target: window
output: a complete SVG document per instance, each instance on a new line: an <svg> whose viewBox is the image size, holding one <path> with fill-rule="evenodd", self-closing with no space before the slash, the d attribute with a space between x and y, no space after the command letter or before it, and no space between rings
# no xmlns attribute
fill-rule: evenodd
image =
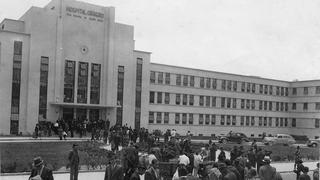
<svg viewBox="0 0 320 180"><path fill-rule="evenodd" d="M194 95L189 95L189 105L192 106L193 106L194 102Z"/></svg>
<svg viewBox="0 0 320 180"><path fill-rule="evenodd" d="M213 96L212 99L212 107L216 107L216 97Z"/></svg>
<svg viewBox="0 0 320 180"><path fill-rule="evenodd" d="M281 87L281 96L284 96L285 92L284 94L284 87Z"/></svg>
<svg viewBox="0 0 320 180"><path fill-rule="evenodd" d="M320 110L320 102L317 102L315 105L315 110Z"/></svg>
<svg viewBox="0 0 320 180"><path fill-rule="evenodd" d="M39 117L42 117L42 119L46 119L47 117L47 98L48 80L48 71L49 61L48 57L41 57L40 68L40 85L39 90ZM14 114L18 114L20 112L18 111ZM12 109L14 108L12 105ZM85 97L87 97L86 95ZM87 88L86 89L87 91Z"/></svg>
<svg viewBox="0 0 320 180"><path fill-rule="evenodd" d="M303 110L308 110L308 103L303 103Z"/></svg>
<svg viewBox="0 0 320 180"><path fill-rule="evenodd" d="M271 84L269 87L269 95L272 95L273 93L273 86Z"/></svg>
<svg viewBox="0 0 320 180"><path fill-rule="evenodd" d="M280 118L276 117L276 127L279 127L279 119Z"/></svg>
<svg viewBox="0 0 320 180"><path fill-rule="evenodd" d="M190 76L190 86L193 87L194 87L194 76Z"/></svg>
<svg viewBox="0 0 320 180"><path fill-rule="evenodd" d="M225 108L225 98L223 97L221 97L221 108Z"/></svg>
<svg viewBox="0 0 320 180"><path fill-rule="evenodd" d="M207 114L205 116L205 124L208 125L210 124L210 116L211 115Z"/></svg>
<svg viewBox="0 0 320 180"><path fill-rule="evenodd" d="M217 80L216 79L212 79L212 89L216 89L217 87Z"/></svg>
<svg viewBox="0 0 320 180"><path fill-rule="evenodd" d="M176 84L177 86L181 86L181 75L180 74L176 74Z"/></svg>
<svg viewBox="0 0 320 180"><path fill-rule="evenodd" d="M150 78L150 83L155 83L156 76L154 71L151 71Z"/></svg>
<svg viewBox="0 0 320 180"><path fill-rule="evenodd" d="M231 88L232 85L232 81L228 80L230 81L227 81L227 90L230 91L231 91L232 86Z"/></svg>
<svg viewBox="0 0 320 180"><path fill-rule="evenodd" d="M235 126L236 124L236 116L232 116L232 125Z"/></svg>
<svg viewBox="0 0 320 180"><path fill-rule="evenodd" d="M264 119L263 126L267 126L267 117L264 117Z"/></svg>
<svg viewBox="0 0 320 180"><path fill-rule="evenodd" d="M304 92L303 90L304 94L304 95L308 95L308 87L304 87Z"/></svg>
<svg viewBox="0 0 320 180"><path fill-rule="evenodd" d="M199 106L204 106L204 96L199 96Z"/></svg>
<svg viewBox="0 0 320 180"><path fill-rule="evenodd" d="M222 80L221 88L222 90L226 90L226 80Z"/></svg>
<svg viewBox="0 0 320 180"><path fill-rule="evenodd" d="M320 119L315 119L315 128L319 128Z"/></svg>
<svg viewBox="0 0 320 180"><path fill-rule="evenodd" d="M280 94L280 87L277 86L276 89L276 95L279 96Z"/></svg>
<svg viewBox="0 0 320 180"><path fill-rule="evenodd" d="M192 126L193 122L193 114L191 112L189 115L189 124L191 124Z"/></svg>
<svg viewBox="0 0 320 180"><path fill-rule="evenodd" d="M158 82L159 84L163 84L163 72L158 72Z"/></svg>
<svg viewBox="0 0 320 180"><path fill-rule="evenodd" d="M237 91L237 81L234 81L233 84L233 91Z"/></svg>
<svg viewBox="0 0 320 180"><path fill-rule="evenodd" d="M135 113L134 124L134 128L138 129L140 128L141 116L141 106L142 86L143 66L143 59L141 58L137 58L136 67L136 89L135 106Z"/></svg>
<svg viewBox="0 0 320 180"><path fill-rule="evenodd" d="M254 82L252 85L252 93L255 93L255 88L256 90L255 86L256 86Z"/></svg>
<svg viewBox="0 0 320 180"><path fill-rule="evenodd" d="M283 118L280 118L280 126L283 127Z"/></svg>
<svg viewBox="0 0 320 180"><path fill-rule="evenodd" d="M156 92L150 91L149 99L149 103L153 104L154 103L155 93Z"/></svg>
<svg viewBox="0 0 320 180"><path fill-rule="evenodd" d="M157 92L157 103L160 104L162 103L162 92Z"/></svg>
<svg viewBox="0 0 320 180"><path fill-rule="evenodd" d="M246 109L250 109L250 100L248 98L246 101Z"/></svg>
<svg viewBox="0 0 320 180"><path fill-rule="evenodd" d="M90 103L93 104L99 104L100 102L100 80L101 68L101 64L96 64L92 63L91 76L90 99ZM124 83L123 79L120 79L120 82L118 82L118 87L122 94L122 97L123 97L123 91ZM122 75L118 73L119 77L122 78ZM119 73L123 73L125 72L121 72ZM120 90L121 88L122 90L122 91ZM124 71L124 66L123 69ZM119 72L119 69L118 70Z"/></svg>
<svg viewBox="0 0 320 180"><path fill-rule="evenodd" d="M240 125L243 126L244 126L244 116L241 116L240 119Z"/></svg>
<svg viewBox="0 0 320 180"><path fill-rule="evenodd" d="M69 103L74 102L74 97L75 79L75 61L66 60L65 63L65 69L64 86L64 102L65 102Z"/></svg>
<svg viewBox="0 0 320 180"><path fill-rule="evenodd" d="M250 122L250 116L246 116L246 126L249 126Z"/></svg>
<svg viewBox="0 0 320 180"><path fill-rule="evenodd" d="M210 78L206 78L206 88L211 88L211 79Z"/></svg>
<svg viewBox="0 0 320 180"><path fill-rule="evenodd" d="M264 85L264 94L268 94L268 85Z"/></svg>
<svg viewBox="0 0 320 180"><path fill-rule="evenodd" d="M216 123L216 115L211 115L211 125L215 125Z"/></svg>
<svg viewBox="0 0 320 180"><path fill-rule="evenodd" d="M279 102L276 102L276 111L279 111Z"/></svg>
<svg viewBox="0 0 320 180"><path fill-rule="evenodd" d="M249 83L247 83L247 93L250 93L251 91L251 84Z"/></svg>
<svg viewBox="0 0 320 180"><path fill-rule="evenodd" d="M187 122L187 115L188 114L184 113L182 115L182 124L186 124Z"/></svg>
<svg viewBox="0 0 320 180"><path fill-rule="evenodd" d="M241 85L241 92L245 92L245 82L242 82Z"/></svg>
<svg viewBox="0 0 320 180"><path fill-rule="evenodd" d="M187 97L188 95L187 94L183 94L183 105L187 105Z"/></svg>
<svg viewBox="0 0 320 180"><path fill-rule="evenodd" d="M157 124L161 124L162 118L162 113L161 112L157 112L156 122Z"/></svg>
<svg viewBox="0 0 320 180"><path fill-rule="evenodd" d="M288 103L285 103L285 111L288 111Z"/></svg>
<svg viewBox="0 0 320 180"><path fill-rule="evenodd" d="M231 98L226 98L227 100L227 108L231 108Z"/></svg>
<svg viewBox="0 0 320 180"><path fill-rule="evenodd" d="M244 109L245 105L245 99L241 99L241 109Z"/></svg>
<svg viewBox="0 0 320 180"><path fill-rule="evenodd" d="M237 99L235 98L233 98L232 108L236 109L237 107Z"/></svg>
<svg viewBox="0 0 320 180"><path fill-rule="evenodd" d="M262 117L259 117L259 126L262 126Z"/></svg>
<svg viewBox="0 0 320 180"><path fill-rule="evenodd" d="M164 124L168 124L169 122L169 112L165 112L164 115Z"/></svg>
<svg viewBox="0 0 320 180"><path fill-rule="evenodd" d="M273 109L273 105L272 101L269 101L269 111L272 111Z"/></svg>
<svg viewBox="0 0 320 180"><path fill-rule="evenodd" d="M292 95L297 95L297 88L292 88Z"/></svg>
<svg viewBox="0 0 320 180"><path fill-rule="evenodd" d="M251 116L251 126L255 126L255 117L253 116Z"/></svg>
<svg viewBox="0 0 320 180"><path fill-rule="evenodd" d="M180 94L176 94L176 105L180 105L181 99Z"/></svg>
<svg viewBox="0 0 320 180"><path fill-rule="evenodd" d="M320 86L316 86L316 94L320 94Z"/></svg>
<svg viewBox="0 0 320 180"><path fill-rule="evenodd" d="M230 115L227 115L227 121L226 125L228 125L228 127L231 123Z"/></svg>
<svg viewBox="0 0 320 180"><path fill-rule="evenodd" d="M206 96L206 106L209 107L210 107L210 96Z"/></svg>
<svg viewBox="0 0 320 180"><path fill-rule="evenodd" d="M154 123L154 112L149 112L149 122L150 124Z"/></svg>
<svg viewBox="0 0 320 180"><path fill-rule="evenodd" d="M296 110L296 103L292 103L292 110Z"/></svg>
<svg viewBox="0 0 320 180"><path fill-rule="evenodd" d="M255 100L251 100L251 109L254 110L255 108Z"/></svg>
<svg viewBox="0 0 320 180"><path fill-rule="evenodd" d="M288 96L289 92L288 88L285 88L285 96Z"/></svg>
<svg viewBox="0 0 320 180"><path fill-rule="evenodd" d="M262 94L263 92L263 85L261 83L259 86L259 93Z"/></svg>
<svg viewBox="0 0 320 180"><path fill-rule="evenodd" d="M221 118L220 125L224 125L225 123L225 116L223 115L221 115Z"/></svg>
<svg viewBox="0 0 320 180"><path fill-rule="evenodd" d="M175 113L175 124L180 124L180 114L179 113Z"/></svg>
<svg viewBox="0 0 320 180"><path fill-rule="evenodd" d="M271 128L272 126L272 117L269 117L269 122L268 124Z"/></svg>
<svg viewBox="0 0 320 180"><path fill-rule="evenodd" d="M264 109L262 108L263 104L263 101L259 101L259 110L260 110Z"/></svg>
<svg viewBox="0 0 320 180"><path fill-rule="evenodd" d="M287 127L288 125L288 119L286 118L284 118L284 126Z"/></svg>
<svg viewBox="0 0 320 180"><path fill-rule="evenodd" d="M170 73L165 73L165 84L170 84Z"/></svg>
<svg viewBox="0 0 320 180"><path fill-rule="evenodd" d="M203 114L199 114L199 125L202 125L204 120Z"/></svg>
<svg viewBox="0 0 320 180"><path fill-rule="evenodd" d="M170 94L169 93L165 93L165 104L170 104Z"/></svg>
<svg viewBox="0 0 320 180"><path fill-rule="evenodd" d="M203 88L204 88L204 83L205 85L204 81L204 77L200 77L200 87Z"/></svg>
<svg viewBox="0 0 320 180"><path fill-rule="evenodd" d="M268 106L267 108L268 104L268 101L264 101L264 110L267 110Z"/></svg>
<svg viewBox="0 0 320 180"><path fill-rule="evenodd" d="M88 78L88 68L89 64L84 62L79 62L78 80L77 100L78 103L87 103L87 96Z"/></svg>
<svg viewBox="0 0 320 180"><path fill-rule="evenodd" d="M284 103L282 101L280 104L280 110L283 111L284 109Z"/></svg>
<svg viewBox="0 0 320 180"><path fill-rule="evenodd" d="M294 117L292 120L292 127L296 127L296 119Z"/></svg>
<svg viewBox="0 0 320 180"><path fill-rule="evenodd" d="M188 77L189 76L185 75L183 77L183 86L188 86Z"/></svg>

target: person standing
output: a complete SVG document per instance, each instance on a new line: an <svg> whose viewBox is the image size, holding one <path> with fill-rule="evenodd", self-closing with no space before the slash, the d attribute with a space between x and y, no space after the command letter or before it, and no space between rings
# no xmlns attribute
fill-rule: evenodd
<svg viewBox="0 0 320 180"><path fill-rule="evenodd" d="M311 180L310 176L308 175L309 169L308 167L304 167L302 171L304 173L300 175L299 180Z"/></svg>
<svg viewBox="0 0 320 180"><path fill-rule="evenodd" d="M275 179L276 175L276 169L270 165L271 161L270 157L269 156L265 156L263 160L264 164L259 170L259 175L261 180L271 180Z"/></svg>
<svg viewBox="0 0 320 180"><path fill-rule="evenodd" d="M263 160L265 155L260 147L259 149L258 147L258 152L256 154L256 158L257 168L257 172L259 172L260 168L263 164Z"/></svg>
<svg viewBox="0 0 320 180"><path fill-rule="evenodd" d="M30 175L29 180L54 180L52 172L53 171L43 165L43 161L40 156L33 159L33 168Z"/></svg>
<svg viewBox="0 0 320 180"><path fill-rule="evenodd" d="M70 180L77 180L78 178L79 161L78 148L77 150L78 145L77 144L73 144L72 149L69 153L68 159L69 163L68 164L70 167Z"/></svg>
<svg viewBox="0 0 320 180"><path fill-rule="evenodd" d="M212 161L216 161L216 157L217 145L216 147L215 143L212 143L210 147L210 160Z"/></svg>
<svg viewBox="0 0 320 180"><path fill-rule="evenodd" d="M313 180L319 180L319 161L317 164L317 168L313 171Z"/></svg>

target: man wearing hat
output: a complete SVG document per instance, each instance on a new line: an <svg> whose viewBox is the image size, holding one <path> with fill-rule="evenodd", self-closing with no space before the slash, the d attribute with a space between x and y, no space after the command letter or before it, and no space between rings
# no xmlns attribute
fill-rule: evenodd
<svg viewBox="0 0 320 180"><path fill-rule="evenodd" d="M270 165L271 161L270 157L269 156L265 156L263 160L264 164L260 169L259 171L259 175L261 180L271 180L275 179L276 175L276 169Z"/></svg>
<svg viewBox="0 0 320 180"><path fill-rule="evenodd" d="M68 166L70 166L70 180L77 180L78 178L79 161L79 157L77 148L78 146L77 144L73 144L72 150L69 152L68 161L69 161Z"/></svg>
<svg viewBox="0 0 320 180"><path fill-rule="evenodd" d="M54 179L52 174L52 170L51 170L43 165L43 159L42 161L41 157L35 157L33 161L33 168L30 175L29 180L52 180Z"/></svg>

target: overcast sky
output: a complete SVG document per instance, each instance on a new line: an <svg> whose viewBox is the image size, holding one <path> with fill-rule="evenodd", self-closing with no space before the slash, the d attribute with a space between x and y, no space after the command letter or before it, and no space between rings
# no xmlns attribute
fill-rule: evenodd
<svg viewBox="0 0 320 180"><path fill-rule="evenodd" d="M136 49L152 52L151 62L173 65L246 75L251 75L289 81L296 79L301 80L320 79L320 0L80 0L102 6L114 6L116 10L116 22L133 25L135 29L135 39ZM0 0L0 20L7 18L17 19L28 9L32 6L44 7L50 0Z"/></svg>

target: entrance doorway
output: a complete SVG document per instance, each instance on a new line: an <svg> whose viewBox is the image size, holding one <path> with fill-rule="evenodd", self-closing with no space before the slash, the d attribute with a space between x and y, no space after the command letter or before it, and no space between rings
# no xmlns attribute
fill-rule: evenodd
<svg viewBox="0 0 320 180"><path fill-rule="evenodd" d="M65 122L70 122L68 121L73 120L74 110L73 108L63 108L63 118Z"/></svg>

